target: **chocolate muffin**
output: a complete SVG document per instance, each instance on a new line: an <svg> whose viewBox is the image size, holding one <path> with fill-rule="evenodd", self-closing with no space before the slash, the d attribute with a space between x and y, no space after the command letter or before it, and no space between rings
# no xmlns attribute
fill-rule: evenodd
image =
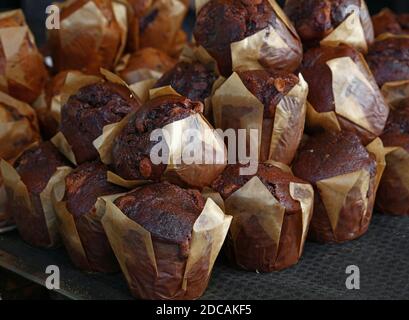
<svg viewBox="0 0 409 320"><path fill-rule="evenodd" d="M154 86L157 88L169 85L180 94L194 101L199 101L204 102L206 98L211 96L213 84L217 78L217 75L211 70L199 62L190 63L186 62L180 62L163 75Z"/></svg>
<svg viewBox="0 0 409 320"><path fill-rule="evenodd" d="M293 163L292 170L295 175L311 183L315 189L314 212L311 222L309 235L311 239L321 242L342 242L355 239L363 235L367 230L371 219L375 196L375 185L377 165L374 155L370 154L361 143L356 135L346 132L335 133L323 133L310 137L300 149L297 157ZM365 169L369 174L369 184L363 199L359 190L355 190L358 185L353 185L346 195L343 204L335 214L337 218L337 224L333 226L330 221L335 213L329 211L323 200L324 187L320 187L320 181L360 171ZM346 179L338 182L345 183ZM335 188L340 188L336 185L331 186ZM327 202L333 200L327 198Z"/></svg>
<svg viewBox="0 0 409 320"><path fill-rule="evenodd" d="M197 16L196 24L194 30L194 37L198 44L204 47L213 58L217 61L220 73L224 76L229 76L232 71L232 65L231 44L240 41L262 30L272 26L280 38L287 44L287 48L282 50L274 50L265 46L261 49L263 57L258 61L262 66L268 69L286 70L292 72L298 67L302 57L302 49L300 41L297 35L286 24L267 0L248 1L244 0L214 0L208 2L202 7Z"/></svg>
<svg viewBox="0 0 409 320"><path fill-rule="evenodd" d="M378 14L373 16L372 19L374 28L375 36L378 36L384 33L390 33L398 35L403 34L409 34L409 14L404 14L396 15L391 9L385 8Z"/></svg>
<svg viewBox="0 0 409 320"><path fill-rule="evenodd" d="M31 200L31 210L25 206L23 200L14 201L10 194L9 208L11 208L12 214L20 234L24 241L34 246L47 248L55 245L57 230L51 227L49 219L43 209L44 206L41 194L47 186L51 178L55 173L58 167L67 166L68 162L58 151L51 142L42 142L37 146L30 148L23 152L19 158L15 161L14 166L22 181L26 187Z"/></svg>
<svg viewBox="0 0 409 320"><path fill-rule="evenodd" d="M124 189L107 181L107 169L101 162L89 162L81 165L71 172L65 179L65 192L64 199L68 211L72 216L74 220L76 229L87 259L87 265L84 265L81 258L77 256L74 250L68 250L72 261L77 267L88 271L107 272L113 272L118 269L118 265L100 221L100 218L96 216L96 210L95 205L97 201L98 197L117 194L124 192ZM65 246L69 249L71 245L69 235L63 235Z"/></svg>
<svg viewBox="0 0 409 320"><path fill-rule="evenodd" d="M271 140L274 127L274 123L276 108L279 103L291 90L299 81L298 77L292 74L284 73L270 72L262 70L255 70L251 71L237 72L246 88L262 102L264 106L264 116L262 132L262 137L260 157L260 161L266 161L269 157ZM288 154L280 156L280 161L284 163L290 163L300 142L301 136L301 132L296 132L291 142L288 142Z"/></svg>
<svg viewBox="0 0 409 320"><path fill-rule="evenodd" d="M379 86L382 87L385 83L394 81L409 80L409 38L390 37L385 39L377 41L371 46L366 58L370 68Z"/></svg>
<svg viewBox="0 0 409 320"><path fill-rule="evenodd" d="M133 84L137 82L153 78L157 79L164 73L171 69L176 62L173 58L169 57L166 53L154 48L144 48L130 55L124 67L117 70L118 74L129 84Z"/></svg>
<svg viewBox="0 0 409 320"><path fill-rule="evenodd" d="M212 188L221 194L222 198L226 201L230 196L241 188L255 176L257 176L268 190L285 210L278 244L274 241L258 219L257 214L257 209L255 209L254 214L247 220L243 222L237 217L233 217L232 227L237 222L239 230L235 240L230 231L226 248L230 260L243 269L255 271L269 272L286 268L297 263L300 256L300 249L303 245L303 215L300 203L291 196L290 191L290 183L308 184L304 181L295 177L289 173L285 172L271 164L259 164L256 175L240 175L240 171L241 165L229 165L223 173L212 183ZM229 214L228 206L225 213ZM245 214L252 214L250 211Z"/></svg>
<svg viewBox="0 0 409 320"><path fill-rule="evenodd" d="M293 23L304 44L308 47L312 47L318 45L320 41L327 37L330 34L356 10L358 10L359 15L365 38L368 44L372 43L374 39L374 33L371 19L364 0L327 0L323 1L309 0L287 0L284 9L287 14Z"/></svg>
<svg viewBox="0 0 409 320"><path fill-rule="evenodd" d="M112 153L114 161L112 165L116 173L126 180L148 180L159 181L167 167L167 164L152 164L150 157L151 149L158 143L154 141L150 141L151 132L156 129L160 129L173 122L184 119L194 114L203 110L203 104L199 102L193 102L185 97L168 95L156 98L147 102L130 120L114 141Z"/></svg>
<svg viewBox="0 0 409 320"><path fill-rule="evenodd" d="M381 180L377 195L376 201L377 207L381 210L379 212L394 215L409 215L409 192L408 185L409 181L405 177L409 167L409 106L408 102L406 108L391 111L385 130L381 138L385 147L397 148L399 150L393 151L386 155L386 167Z"/></svg>
<svg viewBox="0 0 409 320"><path fill-rule="evenodd" d="M121 121L126 115L137 110L140 106L139 100L131 94L127 88L121 85L107 82L101 82L83 87L74 95L70 97L65 105L63 105L61 112L61 123L60 130L63 134L71 147L76 159L77 164L79 164L99 158L98 152L93 145L93 141L103 133L104 126Z"/></svg>
<svg viewBox="0 0 409 320"><path fill-rule="evenodd" d="M156 265L156 271L152 270L145 265L149 258L144 256L141 250L140 241L136 233L129 232L121 235L125 244L127 252L132 252L136 255L127 258L124 267L129 275L128 284L133 295L143 299L190 299L197 298L203 294L209 280L210 272L207 265L209 257L205 255L198 260L199 270L192 280L191 275L186 289L182 290L182 284L192 243L193 226L203 210L205 203L204 199L198 191L183 189L177 186L164 182L144 186L134 190L123 196L116 199L114 203L125 215L150 233Z"/></svg>
<svg viewBox="0 0 409 320"><path fill-rule="evenodd" d="M302 66L300 71L309 85L309 89L308 100L316 112L320 114L331 112L335 112L340 128L346 131L350 131L358 135L366 145L382 133L388 117L389 109L372 75L368 70L366 63L362 55L355 49L346 45L341 45L336 47L323 46L319 48L315 48L308 50L305 54ZM347 68L347 64L343 63L341 67L331 69L329 63L339 58L350 58L354 64ZM356 106L360 108L359 112L366 116L366 121L362 121L353 113L346 109L347 104L351 109L354 105L345 101L355 101ZM339 105L335 105L337 100L342 101ZM337 77L337 81L333 81L334 75ZM337 91L334 90L334 85L337 85ZM342 87L341 82L346 82Z"/></svg>

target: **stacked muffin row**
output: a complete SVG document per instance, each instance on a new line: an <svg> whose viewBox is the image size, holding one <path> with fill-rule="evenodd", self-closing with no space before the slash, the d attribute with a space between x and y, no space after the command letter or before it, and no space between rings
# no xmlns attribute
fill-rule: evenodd
<svg viewBox="0 0 409 320"><path fill-rule="evenodd" d="M289 267L300 259L307 238L321 242L342 242L358 238L368 230L375 202L384 213L408 215L408 114L406 106L409 76L404 48L408 39L403 35L382 34L375 41L372 23L364 1L287 1L284 13L274 0L221 0L197 1L197 17L194 33L195 42L176 51L185 6L177 1L129 1L130 6L114 1L77 0L61 4L62 29L52 31L50 42L54 63L53 77L46 86L42 77L35 111L29 106L5 94L0 94L0 101L8 130L4 136L5 146L1 168L8 200L5 212L13 218L23 239L31 245L48 248L57 245L60 235L74 265L85 271L112 272L121 269L133 294L138 298L191 299L200 297L206 288L215 261L222 247L233 264L246 270L268 272ZM251 172L247 165L227 163L229 153L219 132L211 131L213 127L225 130L247 129L247 145L256 145L256 170ZM220 161L209 164L185 162L178 157L188 143L180 140L182 132L207 132L196 139L194 149L203 151L203 157L222 153ZM151 156L160 141L151 139L158 128L175 134L161 141L167 150L166 162L156 162ZM85 14L94 16L100 41L93 42L85 35L93 29L80 23ZM4 15L4 30L21 13L15 12ZM39 142L36 112L46 142ZM13 90L13 81L9 81L7 93L21 99ZM32 57L19 51L27 61L35 63ZM256 136L251 136L251 129L258 129ZM29 48L39 54L32 42Z"/></svg>

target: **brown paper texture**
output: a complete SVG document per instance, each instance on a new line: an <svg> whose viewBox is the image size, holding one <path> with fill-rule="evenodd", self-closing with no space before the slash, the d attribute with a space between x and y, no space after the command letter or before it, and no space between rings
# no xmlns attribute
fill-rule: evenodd
<svg viewBox="0 0 409 320"><path fill-rule="evenodd" d="M0 28L0 44L6 60L4 65L0 74L0 91L9 92L11 87L15 87L16 94L18 98L23 99L29 103L33 103L40 94L47 76L46 70L42 62L43 58L38 50L33 36L29 28L26 24L24 15L21 10L14 10L0 14L0 20L9 17L14 17L16 25Z"/></svg>
<svg viewBox="0 0 409 320"><path fill-rule="evenodd" d="M171 95L181 96L179 93L170 86L165 86L163 87L150 89L149 92L150 99L154 99L162 96Z"/></svg>
<svg viewBox="0 0 409 320"><path fill-rule="evenodd" d="M12 160L27 147L34 142L40 140L39 129L36 115L34 110L27 104L13 98L2 92L0 92L0 158L8 160ZM18 120L14 119L17 114Z"/></svg>
<svg viewBox="0 0 409 320"><path fill-rule="evenodd" d="M256 216L260 225L273 241L276 245L278 250L285 209L268 190L258 177L254 177L242 187L225 200L226 213L233 216L230 232L234 243L235 242L242 226L253 216Z"/></svg>
<svg viewBox="0 0 409 320"><path fill-rule="evenodd" d="M303 250L308 231L309 226L312 216L313 212L314 196L314 191L311 185L307 184L303 184L295 183L291 182L289 186L290 192L291 197L299 202L301 207L302 213L302 235L300 245L299 253L299 257L301 257Z"/></svg>
<svg viewBox="0 0 409 320"><path fill-rule="evenodd" d="M337 46L341 43L344 43L356 48L363 52L367 52L368 46L365 36L364 31L360 18L359 12L354 11L333 31L325 38L319 43L322 45Z"/></svg>
<svg viewBox="0 0 409 320"><path fill-rule="evenodd" d="M362 65L357 64L349 57L343 57L327 61L327 64L332 73L332 85L335 102L335 112L339 115L377 136L383 131L384 122L379 120L387 117L387 113L384 112L383 105L384 100L379 91L377 85L375 85L373 77L367 69L367 66L362 59Z"/></svg>
<svg viewBox="0 0 409 320"><path fill-rule="evenodd" d="M293 160L303 135L305 123L307 108L306 104L308 92L308 85L303 78L301 74L299 74L299 83L281 100L277 106L274 121L273 131L270 146L268 159L270 159L288 164Z"/></svg>
<svg viewBox="0 0 409 320"><path fill-rule="evenodd" d="M337 132L341 131L341 127L337 118L336 113L332 111L330 112L320 113L316 111L315 110L313 106L309 103L307 103L307 109L306 122L308 127L312 128L321 127L328 131Z"/></svg>
<svg viewBox="0 0 409 320"><path fill-rule="evenodd" d="M226 216L216 204L209 198L206 203L205 207L195 223L193 229L189 255L187 259L182 283L180 283L180 288L171 288L176 290L175 296L170 297L161 292L166 289L156 287L155 283L161 283L163 277L168 277L168 274L163 274L158 267L157 259L164 259L156 255L154 248L160 246L147 230L137 223L127 217L111 202L107 201L105 214L102 219L103 226L123 272L133 293L142 298L157 297L168 299L176 298L180 299L189 294L190 286L190 282L195 280L198 277L202 277L203 270L196 271L194 267L196 262L203 259L208 261L206 267L208 277L210 274L215 260L225 239L231 220L231 216ZM129 264L137 265L138 270L146 270L143 280L150 280L150 283L139 283L137 274L132 274L132 270L128 269ZM141 259L141 257L146 257L146 259Z"/></svg>
<svg viewBox="0 0 409 320"><path fill-rule="evenodd" d="M196 15L197 14L198 14L202 7L210 1L211 0L195 0Z"/></svg>
<svg viewBox="0 0 409 320"><path fill-rule="evenodd" d="M206 200L209 198L213 200L219 207L224 213L225 211L224 201L223 199L219 193L208 187L204 187L201 193L202 193L202 195Z"/></svg>
<svg viewBox="0 0 409 320"><path fill-rule="evenodd" d="M409 80L403 80L405 81L400 81L390 82L386 83L382 86L381 91L384 97L387 104L393 109L398 109L401 105L401 104L404 100L409 98Z"/></svg>
<svg viewBox="0 0 409 320"><path fill-rule="evenodd" d="M107 181L111 183L128 189L132 189L142 185L145 184L149 183L151 181L135 180L128 180L124 179L113 172L108 170L107 175Z"/></svg>
<svg viewBox="0 0 409 320"><path fill-rule="evenodd" d="M397 173L397 175L399 178L399 183L403 186L405 190L409 193L409 152L401 147L392 147L390 148L386 148L387 155L386 156L386 164L389 169Z"/></svg>
<svg viewBox="0 0 409 320"><path fill-rule="evenodd" d="M51 199L51 192L53 187L59 180L64 178L71 171L71 167L61 167L57 169L48 182L46 188L39 194L43 211L44 212L37 212L32 202L32 198L26 186L21 179L19 175L12 165L3 160L2 160L0 165L5 187L12 192L10 201L15 201L22 205L27 209L27 213L33 215L33 216L44 215L50 241L50 247L55 246L59 241L59 234L56 222L56 214Z"/></svg>
<svg viewBox="0 0 409 320"><path fill-rule="evenodd" d="M153 87L155 85L156 81L155 79L147 79L149 80L144 80L130 85L130 89L134 92L141 102L144 103L148 101L149 99L149 92Z"/></svg>
<svg viewBox="0 0 409 320"><path fill-rule="evenodd" d="M386 166L386 161L385 157L387 153L387 151L383 144L382 140L380 138L376 138L373 142L366 146L366 149L370 152L375 155L377 164L377 170L375 182L375 187L374 191L375 195L378 189L380 182Z"/></svg>
<svg viewBox="0 0 409 320"><path fill-rule="evenodd" d="M327 212L331 225L333 231L335 231L337 227L341 211L345 204L347 198L350 197L353 199L361 199L365 204L365 209L362 213L363 218L367 214L368 198L367 196L370 185L370 174L366 169L322 180L316 183L318 189L322 200Z"/></svg>
<svg viewBox="0 0 409 320"><path fill-rule="evenodd" d="M61 132L58 132L51 140L51 141L56 147L69 161L75 165L77 165L76 159L71 147L65 137Z"/></svg>

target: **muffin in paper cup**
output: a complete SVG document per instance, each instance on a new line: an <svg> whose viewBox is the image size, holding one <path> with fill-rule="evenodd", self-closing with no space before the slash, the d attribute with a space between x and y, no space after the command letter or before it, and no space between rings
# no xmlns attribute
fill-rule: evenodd
<svg viewBox="0 0 409 320"><path fill-rule="evenodd" d="M106 202L106 209L102 222L106 233L124 274L131 292L136 298L147 299L186 300L199 298L206 289L215 260L222 246L231 221L231 216L226 215L209 197L206 202L198 191L183 189L165 182L140 187L124 195Z"/></svg>
<svg viewBox="0 0 409 320"><path fill-rule="evenodd" d="M287 268L297 263L302 254L313 210L314 192L310 184L293 176L289 168L283 164L273 162L259 163L257 174L248 176L240 175L240 165L229 165L217 180L212 184L212 188L219 193L224 200L225 213L233 216L226 243L227 254L232 262L241 268L251 271L270 272Z"/></svg>

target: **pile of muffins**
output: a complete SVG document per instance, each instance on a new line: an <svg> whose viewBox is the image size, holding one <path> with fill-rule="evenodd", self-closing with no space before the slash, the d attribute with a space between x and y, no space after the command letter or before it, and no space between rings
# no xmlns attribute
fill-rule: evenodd
<svg viewBox="0 0 409 320"><path fill-rule="evenodd" d="M60 29L48 30L48 47L54 64L46 65L20 10L0 13L0 228L15 224L23 240L33 246L47 249L63 244L74 265L83 271L111 273L122 271L132 294L140 299L197 299L206 290L216 258L226 254L231 265L248 271L271 272L291 267L301 258L306 240L328 243L340 243L357 239L367 232L375 206L383 214L409 216L409 24L406 15L397 15L386 9L371 19L364 0L287 0L283 10L274 0L196 0L196 23L191 42L181 27L190 1L174 0L76 0L60 3ZM256 144L256 170L250 174L244 161L231 162L228 138L212 128L237 132L244 128L246 146ZM186 146L178 142L181 134L190 130L207 133L196 138L194 148L204 148L203 158L221 153L224 157L213 163L184 162L177 155ZM158 129L171 130L171 137L161 142L168 147L168 163L158 163L150 157L157 144L151 137ZM258 129L255 138L249 133Z"/></svg>

